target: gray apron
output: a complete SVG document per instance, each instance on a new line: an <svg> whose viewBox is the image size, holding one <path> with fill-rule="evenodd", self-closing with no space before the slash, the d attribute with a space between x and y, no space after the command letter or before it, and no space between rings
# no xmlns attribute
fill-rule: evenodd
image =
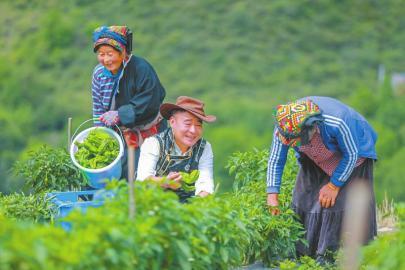
<svg viewBox="0 0 405 270"><path fill-rule="evenodd" d="M330 208L322 208L318 200L319 194L319 190L330 181L330 177L324 172L308 157L304 154L300 153L301 156L299 160L301 166L297 178L293 194L293 209L298 215L306 231L305 237L308 242L308 247L301 243L297 244L297 253L300 255L317 256L324 255L329 251L335 251L339 248L342 225L345 203L347 192L356 181L365 181L372 199L370 202L367 215L368 219L367 237L366 242L371 240L377 235L376 208L373 184L373 159L367 159L360 165L354 169L345 186L341 188L337 197L335 205Z"/></svg>

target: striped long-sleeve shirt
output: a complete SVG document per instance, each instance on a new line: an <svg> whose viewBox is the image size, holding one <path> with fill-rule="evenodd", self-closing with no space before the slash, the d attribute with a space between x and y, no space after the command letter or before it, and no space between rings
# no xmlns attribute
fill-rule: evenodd
<svg viewBox="0 0 405 270"><path fill-rule="evenodd" d="M329 151L334 152L340 152L341 158L331 176L331 182L335 185L340 187L344 185L355 167L359 157L376 159L375 144L377 139L377 135L365 119L358 113L348 106L335 99L326 97L307 97L320 107L324 121L318 124L322 142ZM276 133L275 128L268 162L267 179L267 193L279 193L281 184L282 175L287 157L289 146L282 144ZM299 150L296 146L294 149L299 155Z"/></svg>

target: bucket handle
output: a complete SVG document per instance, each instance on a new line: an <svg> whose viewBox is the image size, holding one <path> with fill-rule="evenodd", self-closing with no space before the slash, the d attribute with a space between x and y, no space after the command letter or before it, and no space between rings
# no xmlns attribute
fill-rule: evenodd
<svg viewBox="0 0 405 270"><path fill-rule="evenodd" d="M70 139L70 143L72 143L74 138L79 130L84 124L89 122L90 121L98 120L98 118L91 118L87 120L86 120L83 122L78 126ZM125 140L123 136L122 132L119 127L118 125L114 124L115 127L117 127L117 129L119 132L119 134L122 140L122 142L125 146Z"/></svg>

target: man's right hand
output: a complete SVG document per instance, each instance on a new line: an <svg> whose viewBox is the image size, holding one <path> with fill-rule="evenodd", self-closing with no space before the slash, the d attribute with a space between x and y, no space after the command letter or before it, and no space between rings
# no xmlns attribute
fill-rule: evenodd
<svg viewBox="0 0 405 270"><path fill-rule="evenodd" d="M269 212L273 215L279 215L280 213L278 198L278 194L276 193L268 193L267 196L267 204L269 208Z"/></svg>
<svg viewBox="0 0 405 270"><path fill-rule="evenodd" d="M182 177L180 173L178 172L171 172L167 175L167 179L170 180L174 181L175 182L171 184L167 184L166 186L163 187L168 188L174 190L176 190L180 188L181 186Z"/></svg>
<svg viewBox="0 0 405 270"><path fill-rule="evenodd" d="M178 182L180 182L182 179L182 177L180 173L178 172L169 172L168 176L167 174L167 179L174 180Z"/></svg>

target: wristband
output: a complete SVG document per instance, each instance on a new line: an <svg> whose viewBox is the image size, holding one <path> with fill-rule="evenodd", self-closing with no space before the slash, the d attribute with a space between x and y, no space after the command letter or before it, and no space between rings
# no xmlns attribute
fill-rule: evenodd
<svg viewBox="0 0 405 270"><path fill-rule="evenodd" d="M330 182L329 181L327 185L331 190L335 191L339 189L339 188L335 186L335 185Z"/></svg>

